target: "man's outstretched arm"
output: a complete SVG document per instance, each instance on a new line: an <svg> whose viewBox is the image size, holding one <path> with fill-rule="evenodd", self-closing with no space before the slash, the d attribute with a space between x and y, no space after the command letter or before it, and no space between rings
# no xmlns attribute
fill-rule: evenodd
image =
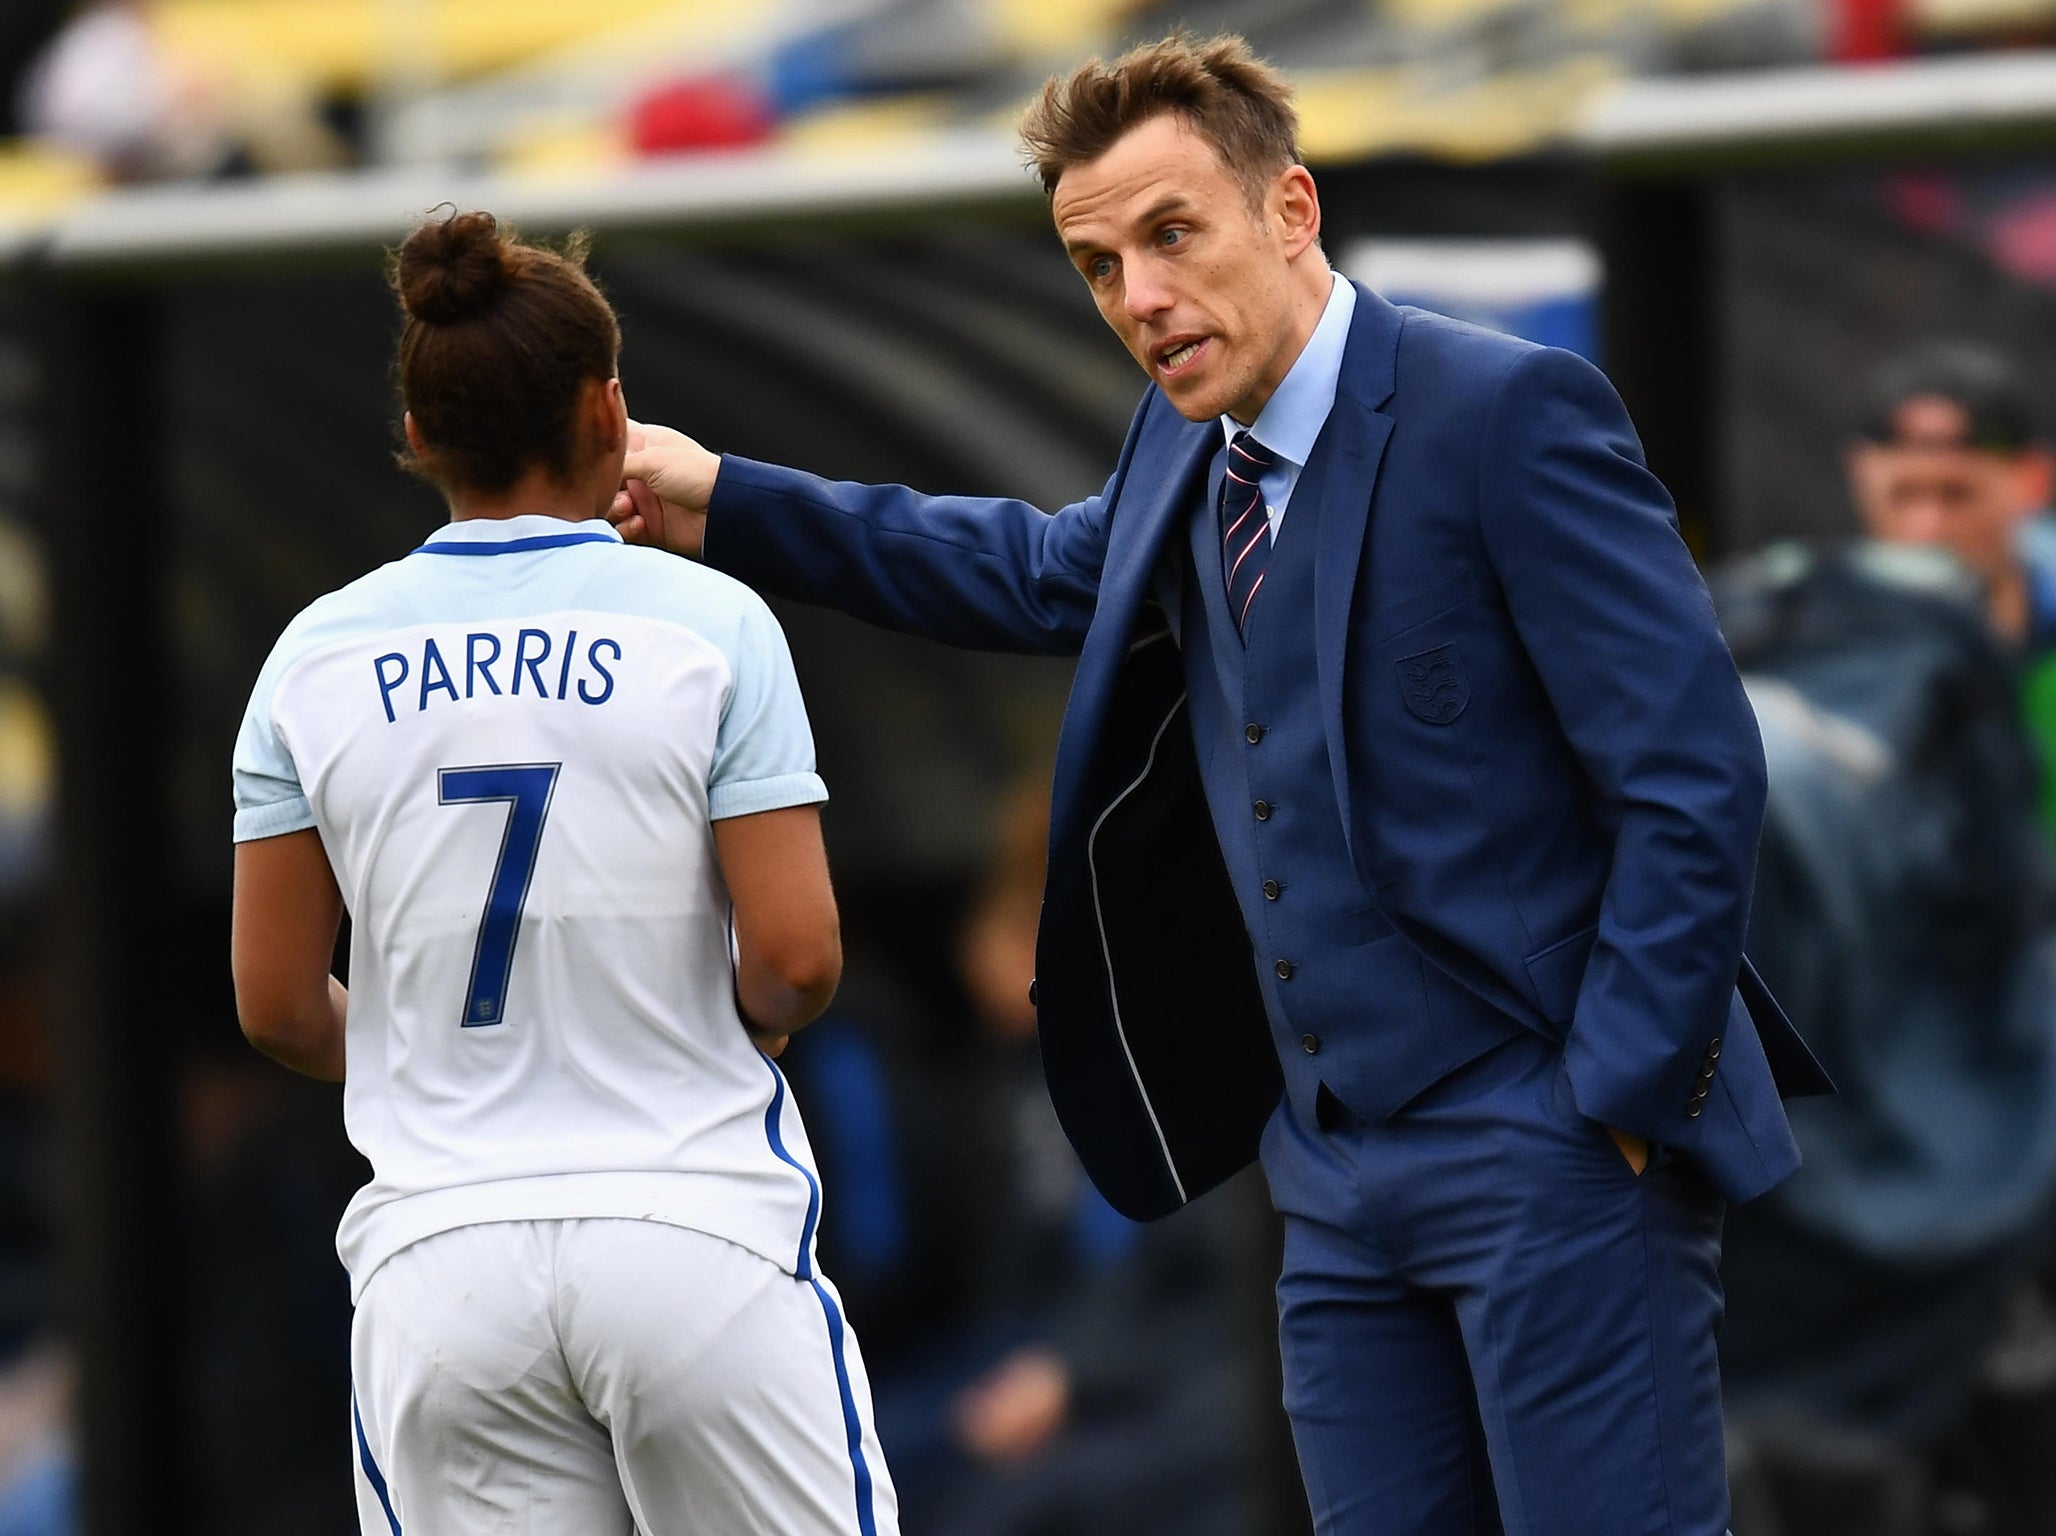
<svg viewBox="0 0 2056 1536"><path fill-rule="evenodd" d="M1091 620L1105 555L1108 509L1134 443L1134 430L1113 477L1101 494L1050 515L1021 500L926 496L904 487L832 482L801 472L712 452L668 428L643 427L625 463L626 488L609 514L627 539L698 557L762 590L838 608L885 627L975 648L1060 653L1078 650Z"/></svg>

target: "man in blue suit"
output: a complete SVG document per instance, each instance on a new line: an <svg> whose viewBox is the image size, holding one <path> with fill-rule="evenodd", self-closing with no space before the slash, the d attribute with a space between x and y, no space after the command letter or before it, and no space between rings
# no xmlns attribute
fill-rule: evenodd
<svg viewBox="0 0 2056 1536"><path fill-rule="evenodd" d="M628 536L696 554L752 583L956 644L1081 655L1057 764L1037 992L1051 1096L1089 1172L1115 1206L1141 1219L1169 1212L1260 1154L1288 1235L1279 1299L1287 1403L1318 1529L1326 1536L1719 1536L1727 1522L1715 1342L1721 1202L1760 1195L1798 1162L1779 1098L1827 1084L1741 953L1765 787L1757 729L1671 510L1606 379L1580 359L1390 304L1330 273L1286 87L1237 40L1178 37L1051 82L1023 125L1065 247L1105 317L1152 380L1103 492L1051 516L1025 504L820 481L649 429L615 514Z"/></svg>

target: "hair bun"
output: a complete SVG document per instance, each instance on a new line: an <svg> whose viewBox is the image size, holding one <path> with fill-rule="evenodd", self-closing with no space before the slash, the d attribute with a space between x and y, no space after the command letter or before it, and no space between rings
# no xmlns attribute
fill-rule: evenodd
<svg viewBox="0 0 2056 1536"><path fill-rule="evenodd" d="M424 224L409 235L399 250L395 285L406 313L414 319L432 325L449 325L490 311L506 287L510 274L497 221L490 212L457 212L443 220Z"/></svg>

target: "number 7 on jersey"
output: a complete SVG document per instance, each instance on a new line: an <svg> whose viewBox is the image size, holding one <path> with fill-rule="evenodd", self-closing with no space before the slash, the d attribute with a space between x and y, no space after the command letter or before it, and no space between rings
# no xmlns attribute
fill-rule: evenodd
<svg viewBox="0 0 2056 1536"><path fill-rule="evenodd" d="M510 806L479 929L462 1021L464 1028L502 1024L504 1019L506 995L522 915L561 762L438 769L439 802L443 805L505 803Z"/></svg>

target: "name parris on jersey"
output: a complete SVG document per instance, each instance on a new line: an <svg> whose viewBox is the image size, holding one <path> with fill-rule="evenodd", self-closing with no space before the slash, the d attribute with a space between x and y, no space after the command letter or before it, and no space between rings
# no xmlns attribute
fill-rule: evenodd
<svg viewBox="0 0 2056 1536"><path fill-rule="evenodd" d="M604 705L614 694L615 680L605 660L620 661L624 652L618 641L603 636L588 641L581 654L578 630L556 635L538 628L521 628L509 648L501 635L485 629L455 636L425 638L418 656L394 650L373 660L376 687L387 722L396 723L398 709L411 704L417 713L425 712L434 698L456 703L482 696L510 696L562 701L572 698L590 706Z"/></svg>

